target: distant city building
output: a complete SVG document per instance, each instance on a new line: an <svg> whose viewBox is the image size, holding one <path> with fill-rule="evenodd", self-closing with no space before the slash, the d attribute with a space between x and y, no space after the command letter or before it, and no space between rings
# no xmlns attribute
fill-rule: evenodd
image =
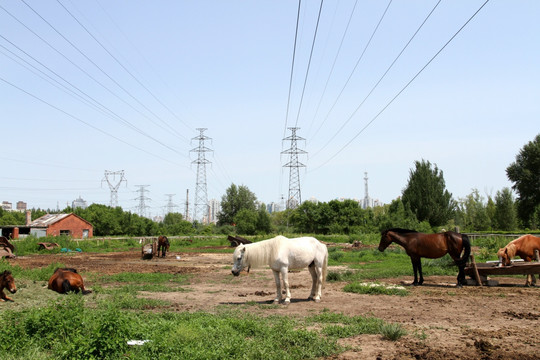
<svg viewBox="0 0 540 360"><path fill-rule="evenodd" d="M81 208L81 209L85 209L89 206L87 206L87 202L80 197L74 200L73 199L72 205L72 209Z"/></svg>
<svg viewBox="0 0 540 360"><path fill-rule="evenodd" d="M215 199L212 199L208 201L209 211L208 216L207 214L208 222L209 223L217 223L218 218L217 217L221 206L219 201Z"/></svg>
<svg viewBox="0 0 540 360"><path fill-rule="evenodd" d="M18 201L16 205L17 212L18 211L22 211L20 212L26 211L27 207L27 203L22 201Z"/></svg>
<svg viewBox="0 0 540 360"><path fill-rule="evenodd" d="M282 207L278 204L274 202L272 202L266 206L266 208L269 213L273 213L277 212L282 211Z"/></svg>
<svg viewBox="0 0 540 360"><path fill-rule="evenodd" d="M10 211L12 210L12 203L7 201L2 201L2 202L1 206L3 210Z"/></svg>

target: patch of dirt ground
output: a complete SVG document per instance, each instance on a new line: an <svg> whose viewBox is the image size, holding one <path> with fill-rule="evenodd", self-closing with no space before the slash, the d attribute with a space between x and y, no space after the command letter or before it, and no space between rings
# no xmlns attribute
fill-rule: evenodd
<svg viewBox="0 0 540 360"><path fill-rule="evenodd" d="M150 260L141 260L139 249L127 252L50 254L23 256L9 261L13 264L26 268L44 267L52 263L61 263L69 267L75 267L83 275L88 272L98 272L102 274L113 274L123 272L160 272L176 274L191 274L189 285L183 285L184 292L148 293L140 295L169 301L173 311L214 311L218 308L225 306L266 315L304 316L317 314L324 310L342 313L351 316L370 316L401 324L409 333L396 342L385 340L380 335L361 335L340 341L351 349L330 359L480 359L540 359L540 338L539 334L540 304L540 287L524 287L525 277L498 277L499 286L487 287L468 286L461 288L455 287L455 277L445 276L426 277L423 286L416 287L408 286L412 280L412 268L410 277L384 279L383 283L407 286L411 294L407 296L369 295L346 293L342 290L345 284L338 282L325 283L321 303L306 300L310 292L311 280L307 269L289 273L292 297L290 305L268 306L253 306L259 304L271 304L275 296L275 283L271 270L266 268L254 269L237 277L231 275L232 256L228 254L190 253L169 253L166 258L154 258ZM89 281L85 286L91 289L93 284Z"/></svg>

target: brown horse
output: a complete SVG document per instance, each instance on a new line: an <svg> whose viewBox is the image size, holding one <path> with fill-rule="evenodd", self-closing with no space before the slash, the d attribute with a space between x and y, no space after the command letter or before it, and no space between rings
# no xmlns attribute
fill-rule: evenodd
<svg viewBox="0 0 540 360"><path fill-rule="evenodd" d="M452 258L459 269L457 280L457 286L460 287L465 283L465 276L464 269L470 254L471 248L469 239L467 235L449 231L442 233L430 234L420 233L413 230L409 230L396 228L383 231L378 249L382 252L393 242L403 247L411 259L414 273L414 280L413 285L421 285L423 281L421 258L439 258L448 253ZM459 257L463 250L463 256ZM419 280L416 273L419 272Z"/></svg>
<svg viewBox="0 0 540 360"><path fill-rule="evenodd" d="M0 276L0 301L14 301L6 295L3 290L5 288L10 292L13 294L16 293L17 289L11 272L7 270L5 270Z"/></svg>
<svg viewBox="0 0 540 360"><path fill-rule="evenodd" d="M535 259L535 251L540 251L540 238L529 234L528 235L524 235L510 242L503 248L499 249L497 253L499 260L503 266L510 266L512 257L518 256L527 262L529 262ZM526 286L536 285L536 280L534 274L527 274Z"/></svg>
<svg viewBox="0 0 540 360"><path fill-rule="evenodd" d="M70 268L57 268L49 280L48 284L48 288L61 294L65 294L71 291L77 293L81 291L83 295L91 293L91 291L84 288L82 276L78 274L76 269Z"/></svg>
<svg viewBox="0 0 540 360"><path fill-rule="evenodd" d="M167 237L163 235L162 235L158 237L158 243L157 254L159 258L160 249L162 252L162 257L166 257L166 253L169 249L170 245L169 241Z"/></svg>

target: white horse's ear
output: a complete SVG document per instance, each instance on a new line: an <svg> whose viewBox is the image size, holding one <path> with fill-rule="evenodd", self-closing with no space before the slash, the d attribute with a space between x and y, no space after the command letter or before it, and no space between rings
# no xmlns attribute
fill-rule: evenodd
<svg viewBox="0 0 540 360"><path fill-rule="evenodd" d="M245 251L245 247L243 247L242 249L241 247L241 252L244 253Z"/></svg>

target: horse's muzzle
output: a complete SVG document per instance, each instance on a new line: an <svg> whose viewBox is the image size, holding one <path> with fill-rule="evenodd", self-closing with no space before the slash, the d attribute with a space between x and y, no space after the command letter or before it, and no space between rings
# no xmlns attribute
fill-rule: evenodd
<svg viewBox="0 0 540 360"><path fill-rule="evenodd" d="M236 271L232 270L232 274L235 276L239 276L240 275L240 271Z"/></svg>
<svg viewBox="0 0 540 360"><path fill-rule="evenodd" d="M14 289L9 289L10 293L15 294L17 290L16 288L12 288Z"/></svg>

